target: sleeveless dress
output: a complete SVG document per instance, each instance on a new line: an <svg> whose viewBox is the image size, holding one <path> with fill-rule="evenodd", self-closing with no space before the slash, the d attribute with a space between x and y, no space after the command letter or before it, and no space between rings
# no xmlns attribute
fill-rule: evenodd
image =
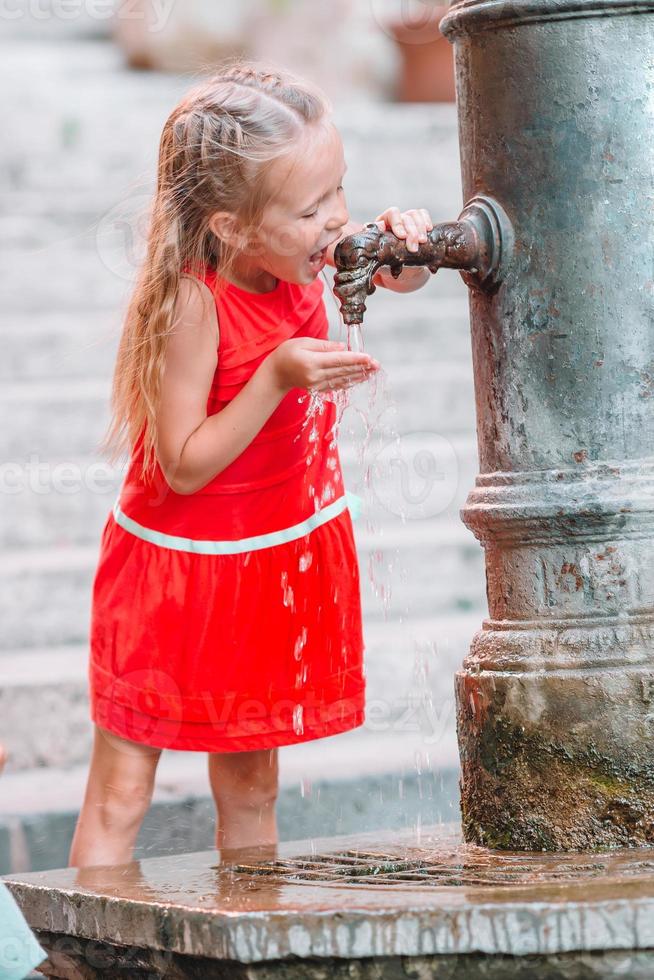
<svg viewBox="0 0 654 980"><path fill-rule="evenodd" d="M204 487L191 494L177 494L168 486L157 460L154 479L140 479L144 428L133 450L118 497L104 525L92 591L88 674L91 718L99 726L132 741L163 748L217 752L256 750L316 739L359 727L364 721L365 682L359 570L351 519L360 511L361 499L345 490L334 431L337 407L329 401L310 415L308 391L296 387L286 394L247 448ZM241 389L262 361L284 340L297 336L327 338L328 325L320 277L305 286L279 280L274 291L257 295L230 283L216 300L219 329L218 363L206 407L208 416L220 411ZM195 275L214 291L216 272L207 267Z"/></svg>

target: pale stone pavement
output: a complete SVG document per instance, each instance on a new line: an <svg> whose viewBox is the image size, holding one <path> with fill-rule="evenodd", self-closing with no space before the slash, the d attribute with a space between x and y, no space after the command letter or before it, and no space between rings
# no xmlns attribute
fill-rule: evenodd
<svg viewBox="0 0 654 980"><path fill-rule="evenodd" d="M158 138L165 117L191 80L124 69L120 52L106 39L58 29L53 36L0 23L3 135L0 151L0 242L4 323L0 399L3 412L0 595L0 737L12 754L0 792L0 868L28 866L31 845L20 819L75 810L81 802L90 743L85 671L91 584L103 524L115 498L122 473L113 472L94 449L107 423L109 383L123 310L138 254L140 217L152 187ZM452 677L486 611L482 549L458 516L478 469L466 288L457 273L444 270L414 294L400 295L380 288L369 298L364 343L384 365L384 382L358 390L341 426L341 452L348 488L363 496L367 512L355 524L362 574L370 715L365 725L352 733L281 749L282 781L306 795L318 781L451 772L457 767ZM428 207L434 220L453 220L461 210L455 106L373 104L336 111L349 165L345 186L352 218L371 221L385 206ZM206 795L205 755L166 752L159 767L158 800L181 800ZM340 336L336 300L325 290L334 338Z"/></svg>

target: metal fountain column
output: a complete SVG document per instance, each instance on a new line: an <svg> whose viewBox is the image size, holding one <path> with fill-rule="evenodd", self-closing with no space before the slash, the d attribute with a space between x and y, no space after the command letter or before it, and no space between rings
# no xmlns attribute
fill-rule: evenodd
<svg viewBox="0 0 654 980"><path fill-rule="evenodd" d="M456 678L463 828L467 841L505 849L592 849L654 841L654 0L464 0L451 7L440 28L456 46L457 100L465 208L457 221L436 227L418 253L408 253L401 241L371 225L337 246L335 287L346 323L361 322L375 269L387 264L396 276L404 265L457 268L469 286L480 473L460 515L485 548L488 613Z"/></svg>

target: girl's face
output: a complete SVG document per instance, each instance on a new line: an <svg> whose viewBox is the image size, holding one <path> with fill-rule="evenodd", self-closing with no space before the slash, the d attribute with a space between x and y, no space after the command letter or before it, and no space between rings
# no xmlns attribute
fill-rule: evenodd
<svg viewBox="0 0 654 980"><path fill-rule="evenodd" d="M275 194L265 210L260 228L249 238L245 253L238 267L238 275L247 277L261 291L274 288L271 277L300 284L310 284L325 265L325 248L341 237L349 218L343 187L343 180L346 168L340 135L331 120L305 126L302 138L292 152L272 162L267 176L268 184Z"/></svg>

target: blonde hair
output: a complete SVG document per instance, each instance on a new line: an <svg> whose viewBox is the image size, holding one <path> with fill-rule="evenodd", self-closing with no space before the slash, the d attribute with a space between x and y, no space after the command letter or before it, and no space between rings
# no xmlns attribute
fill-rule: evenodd
<svg viewBox="0 0 654 980"><path fill-rule="evenodd" d="M166 350L183 267L199 270L208 265L227 278L239 253L238 248L218 239L207 225L211 214L221 210L229 211L248 227L257 227L272 195L265 181L271 162L288 152L306 124L322 120L333 108L323 92L287 71L238 58L197 84L175 107L164 124L160 140L156 189L150 212L146 251L125 315L113 375L110 424L98 448L114 462L122 452L133 450L144 426L142 478L154 473L156 462L154 433ZM218 278L215 294L223 287Z"/></svg>

